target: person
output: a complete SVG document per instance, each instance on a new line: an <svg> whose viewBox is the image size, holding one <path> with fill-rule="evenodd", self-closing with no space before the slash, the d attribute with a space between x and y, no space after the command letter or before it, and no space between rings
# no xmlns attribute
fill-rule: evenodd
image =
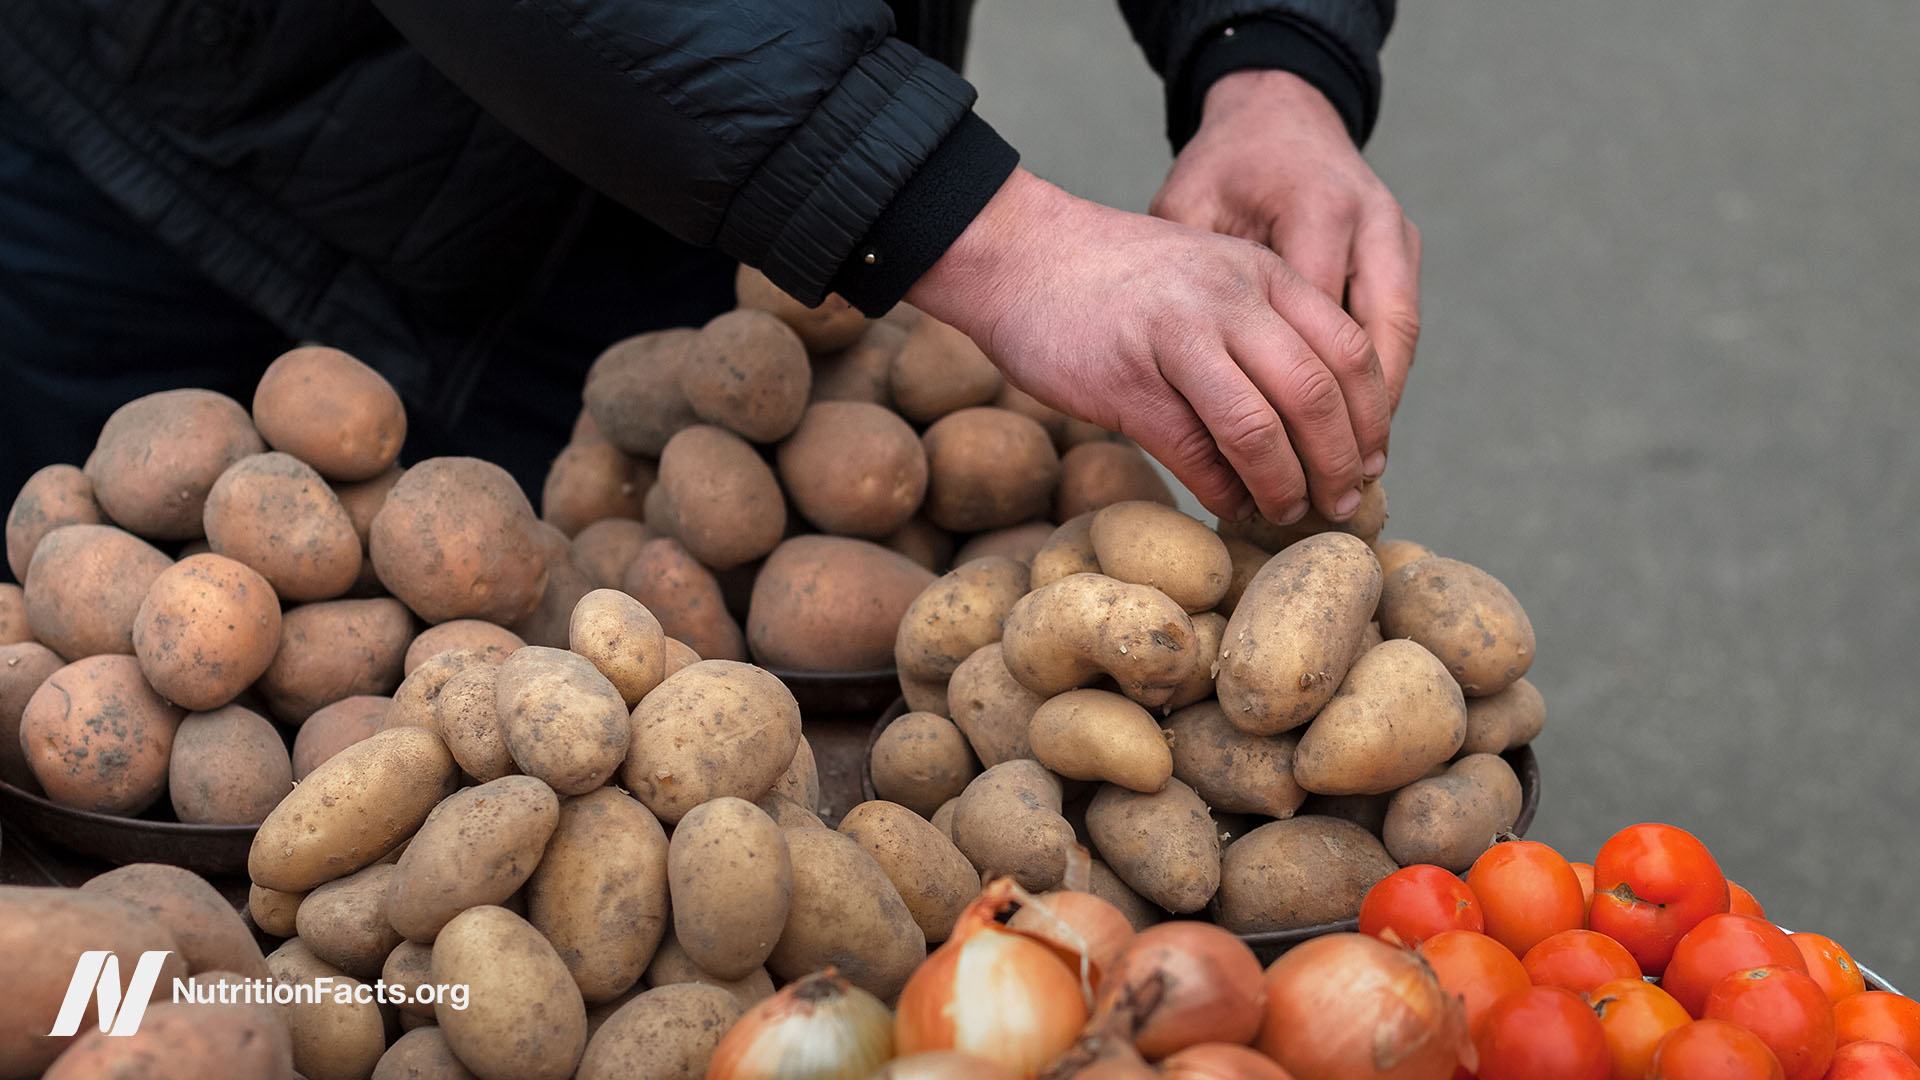
<svg viewBox="0 0 1920 1080"><path fill-rule="evenodd" d="M973 336L1016 386L1058 409L1132 436L1218 515L1294 521L1311 505L1337 521L1352 514L1361 484L1384 469L1390 423L1417 346L1419 234L1358 153L1379 110L1378 51L1395 14L1393 0L1120 0L1122 12L1167 89L1168 133L1178 155L1147 216L1085 202L1019 167L1017 153L973 111L974 87L899 35L908 33L958 66L971 3L948 0L763 0L725 5L666 0L146 0L15 0L0 7L0 451L7 491L42 463L82 460L104 416L123 400L166 386L207 385L246 401L260 369L290 343L311 339L346 349L384 372L411 407L410 455L474 451L504 463L532 488L566 434L586 364L610 341L657 326L696 324L729 305L733 261L754 266L805 303L835 291L871 315L906 300Z"/></svg>

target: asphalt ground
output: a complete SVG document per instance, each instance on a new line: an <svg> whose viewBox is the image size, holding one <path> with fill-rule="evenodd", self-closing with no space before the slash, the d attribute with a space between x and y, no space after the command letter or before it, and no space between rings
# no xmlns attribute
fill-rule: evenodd
<svg viewBox="0 0 1920 1080"><path fill-rule="evenodd" d="M1544 802L1531 835L1585 860L1620 826L1657 819L1693 830L1783 926L1827 932L1900 988L1920 991L1920 788L1912 776L1920 751L1920 191L1920 10L1902 0L1814 6L1775 0L1624 1L1602 5L1473 0L1404 5L1385 54L1386 100L1368 156L1425 235L1424 340L1394 431L1388 534L1420 541L1498 575L1526 606L1539 638L1533 678L1548 700L1548 727L1536 744L1544 773ZM1159 89L1109 0L981 1L968 73L982 88L981 109L1023 152L1027 166L1083 196L1142 211L1167 168Z"/></svg>

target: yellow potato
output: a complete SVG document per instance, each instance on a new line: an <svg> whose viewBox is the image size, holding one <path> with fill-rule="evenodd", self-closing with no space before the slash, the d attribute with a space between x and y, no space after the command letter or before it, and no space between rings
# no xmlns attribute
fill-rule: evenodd
<svg viewBox="0 0 1920 1080"><path fill-rule="evenodd" d="M1104 783L1087 810L1087 829L1095 848L1117 875L1143 897L1175 914L1190 914L1204 908L1221 885L1222 873L1220 839L1206 806L1195 791L1177 779L1170 779L1157 793L1143 793Z"/></svg>
<svg viewBox="0 0 1920 1080"><path fill-rule="evenodd" d="M1101 566L1091 538L1091 526L1095 511L1088 511L1067 519L1051 533L1031 560L1031 588L1038 589L1075 573L1101 573Z"/></svg>
<svg viewBox="0 0 1920 1080"><path fill-rule="evenodd" d="M565 650L531 645L512 654L499 667L496 699L500 729L506 746L521 771L546 783L562 795L580 795L606 783L627 756L631 734L628 711L618 689L585 658Z"/></svg>
<svg viewBox="0 0 1920 1080"><path fill-rule="evenodd" d="M1464 754L1499 754L1530 742L1539 735L1544 725L1546 705L1540 692L1528 679L1520 678L1497 694L1466 699L1466 733L1461 749Z"/></svg>
<svg viewBox="0 0 1920 1080"><path fill-rule="evenodd" d="M552 788L532 776L507 776L453 794L434 808L401 855L386 886L386 920L406 939L427 944L461 911L478 906L503 903L527 882L558 823L559 801ZM318 889L301 908L304 912L319 894Z"/></svg>
<svg viewBox="0 0 1920 1080"><path fill-rule="evenodd" d="M633 1078L698 1080L708 1075L708 1065L721 1039L742 1014L742 1005L725 989L694 983L658 987L637 995L606 1019L589 1044L576 1073L577 1080L627 1080Z"/></svg>
<svg viewBox="0 0 1920 1080"><path fill-rule="evenodd" d="M1345 533L1327 532L1300 541L1266 562L1248 585L1226 628L1215 682L1219 700L1231 722L1254 734L1278 734L1310 721L1331 698L1359 654L1360 642L1381 590L1378 563L1365 543Z"/></svg>
<svg viewBox="0 0 1920 1080"><path fill-rule="evenodd" d="M294 917L299 940L320 960L338 968L357 979L369 982L381 976L387 957L404 940L389 920L388 890L397 867L388 863L378 863L319 886L302 898Z"/></svg>
<svg viewBox="0 0 1920 1080"><path fill-rule="evenodd" d="M1049 696L1087 685L1103 673L1115 679L1126 696L1151 707L1165 704L1198 663L1193 622L1182 608L1159 590L1095 574L1075 574L1028 594L1011 609L1003 629L1002 650L1006 666L1016 679L1037 693Z"/></svg>
<svg viewBox="0 0 1920 1080"><path fill-rule="evenodd" d="M663 937L645 974L645 985L651 989L694 982L720 988L732 995L741 1009L745 1010L773 995L775 991L771 977L762 966L739 980L722 980L700 969L679 945L670 931Z"/></svg>
<svg viewBox="0 0 1920 1080"><path fill-rule="evenodd" d="M709 659L689 666L664 680L632 714L632 749L621 772L623 786L667 824L676 823L689 811L712 798L729 795L755 802L770 790L791 763L801 734L800 710L790 691L774 675L748 664Z"/></svg>
<svg viewBox="0 0 1920 1080"><path fill-rule="evenodd" d="M911 809L895 803L876 800L855 805L842 820L837 831L853 839L879 864L902 898L929 945L946 941L961 913L980 891L980 875L962 852L932 824Z"/></svg>
<svg viewBox="0 0 1920 1080"><path fill-rule="evenodd" d="M585 1001L597 1004L612 1000L632 989L652 961L669 924L668 839L658 820L632 797L612 786L561 801L557 828L526 886L528 921L554 946Z"/></svg>
<svg viewBox="0 0 1920 1080"><path fill-rule="evenodd" d="M1068 852L1076 842L1073 827L1061 813L1063 802L1060 780L1031 759L1014 759L988 768L970 783L955 804L952 826L954 844L983 875L1010 876L1032 892L1058 887L1065 875Z"/></svg>
<svg viewBox="0 0 1920 1080"><path fill-rule="evenodd" d="M1333 795L1385 793L1412 782L1452 757L1464 740L1466 725L1464 698L1440 661L1412 640L1394 639L1374 647L1354 662L1337 692L1306 729L1294 754L1293 771L1296 781L1308 791Z"/></svg>
<svg viewBox="0 0 1920 1080"><path fill-rule="evenodd" d="M1456 560L1437 556L1409 562L1396 571L1382 591L1379 606L1381 629L1390 638L1411 638L1440 658L1468 696L1481 697L1498 693L1526 674L1534 657L1535 636L1528 617L1508 588L1484 570Z"/></svg>
<svg viewBox="0 0 1920 1080"><path fill-rule="evenodd" d="M1091 689L1065 692L1048 699L1033 713L1027 737L1035 758L1052 771L1070 779L1107 782L1142 792L1158 792L1172 775L1174 759L1163 732L1143 707L1123 696L1103 690Z"/></svg>
<svg viewBox="0 0 1920 1080"><path fill-rule="evenodd" d="M569 649L589 660L612 684L630 709L664 679L664 635L659 620L635 598L613 589L599 589L585 595L575 607L570 620Z"/></svg>
<svg viewBox="0 0 1920 1080"><path fill-rule="evenodd" d="M781 980L791 981L832 965L851 983L885 1001L894 999L926 955L925 939L902 898L875 860L852 839L826 829L803 828L785 832L792 862L794 887L787 922L766 967Z"/></svg>
<svg viewBox="0 0 1920 1080"><path fill-rule="evenodd" d="M893 720L877 738L872 749L870 769L875 792L883 799L906 806L924 817L931 817L941 805L959 795L980 769L966 739L952 721L929 712L908 712Z"/></svg>
<svg viewBox="0 0 1920 1080"><path fill-rule="evenodd" d="M567 1080L577 1068L586 1045L586 1007L564 963L546 939L525 920L502 907L483 906L467 909L449 923L434 941L432 975L436 983L468 986L467 1008L455 1008L451 1002L436 1004L436 1018L450 1046L463 1063L486 1074L537 1080Z"/></svg>
<svg viewBox="0 0 1920 1080"><path fill-rule="evenodd" d="M764 965L786 923L793 887L792 867L782 829L763 811L744 799L723 796L699 805L682 817L675 828L668 848L668 874L676 940L699 968L725 980L744 978Z"/></svg>
<svg viewBox="0 0 1920 1080"><path fill-rule="evenodd" d="M1203 701L1179 710L1162 722L1172 741L1173 775L1193 788L1211 809L1280 819L1292 816L1308 794L1293 778L1292 761L1299 738L1298 731L1271 736L1251 734L1230 723L1217 701Z"/></svg>
<svg viewBox="0 0 1920 1080"><path fill-rule="evenodd" d="M959 664L982 646L999 640L1008 611L1028 591L1029 577L1027 565L1005 556L991 556L966 563L928 584L912 602L898 621L892 656L899 671L916 679L948 681Z"/></svg>
<svg viewBox="0 0 1920 1080"><path fill-rule="evenodd" d="M1502 835L1512 830L1523 804L1522 787L1512 768L1496 754L1476 753L1459 758L1443 776L1415 780L1392 795L1381 830L1386 851L1400 864L1429 863L1462 874Z"/></svg>
<svg viewBox="0 0 1920 1080"><path fill-rule="evenodd" d="M1225 849L1220 887L1211 912L1215 922L1238 935L1298 929L1355 918L1367 891L1398 868L1377 837L1355 823L1331 817L1305 815L1263 825L1242 836Z"/></svg>
<svg viewBox="0 0 1920 1080"><path fill-rule="evenodd" d="M291 939L267 957L268 966L276 982L312 985L318 979L330 979L331 993L295 1002L290 1008L294 1066L298 1074L312 1080L366 1080L386 1049L386 1030L381 1008L370 996L371 987L315 957L300 938ZM366 1001L355 1000L355 995L365 992L369 995Z"/></svg>
<svg viewBox="0 0 1920 1080"><path fill-rule="evenodd" d="M1155 587L1192 614L1210 610L1225 596L1232 576L1232 559L1221 539L1203 524L1172 507L1155 502L1129 501L1113 503L1096 512L1089 525L1089 535L1101 572L1114 579Z"/></svg>
<svg viewBox="0 0 1920 1080"><path fill-rule="evenodd" d="M1007 761L1033 757L1028 735L1032 715L1047 698L1024 685L1012 675L1005 662L1002 643L996 641L977 650L957 667L947 687L946 700L953 722L964 735L982 765L989 768Z"/></svg>

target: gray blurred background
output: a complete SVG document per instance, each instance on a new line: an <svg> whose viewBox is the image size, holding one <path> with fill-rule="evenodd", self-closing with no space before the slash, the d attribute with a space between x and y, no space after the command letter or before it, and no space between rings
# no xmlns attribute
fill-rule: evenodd
<svg viewBox="0 0 1920 1080"><path fill-rule="evenodd" d="M1367 155L1425 235L1422 347L1393 435L1388 532L1484 567L1509 585L1529 612L1540 642L1532 677L1548 699L1542 807L1531 835L1585 861L1614 830L1639 821L1667 821L1697 833L1781 925L1829 933L1902 990L1920 991L1920 936L1911 932L1920 874L1920 613L1920 11L1908 0L1812 5L1776 0L1543 4L1522 0L1404 4L1386 51L1383 116ZM1160 91L1109 0L981 0L968 73L981 88L981 111L1023 151L1026 166L1084 197L1143 211L1168 166Z"/></svg>

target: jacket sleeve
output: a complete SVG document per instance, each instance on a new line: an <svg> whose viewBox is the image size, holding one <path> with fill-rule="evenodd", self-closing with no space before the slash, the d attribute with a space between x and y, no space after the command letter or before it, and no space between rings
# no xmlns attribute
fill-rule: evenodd
<svg viewBox="0 0 1920 1080"><path fill-rule="evenodd" d="M1381 78L1378 55L1396 13L1396 0L1120 0L1120 7L1150 64L1166 81L1168 135L1177 151L1196 131L1206 91L1216 80L1234 71L1263 68L1293 71L1323 92L1340 113L1357 145L1364 144L1374 125L1380 100Z"/></svg>
<svg viewBox="0 0 1920 1080"><path fill-rule="evenodd" d="M715 248L760 270L803 302L818 303L832 284L870 313L888 308L966 226L1013 168L1014 152L970 109L977 94L964 79L891 36L892 14L879 0L377 0L380 9L443 73L528 142L591 185L690 243Z"/></svg>

